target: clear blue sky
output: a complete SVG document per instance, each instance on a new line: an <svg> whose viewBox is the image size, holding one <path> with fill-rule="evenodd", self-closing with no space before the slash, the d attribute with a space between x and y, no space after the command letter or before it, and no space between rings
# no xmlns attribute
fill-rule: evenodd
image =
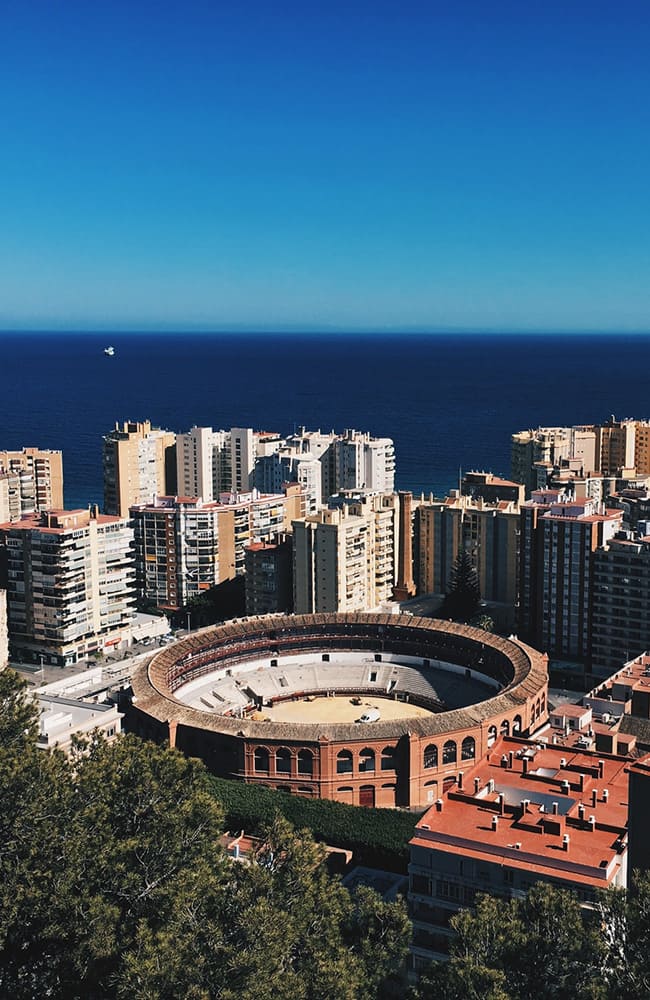
<svg viewBox="0 0 650 1000"><path fill-rule="evenodd" d="M445 328L650 330L650 3L561 0L385 2L381 0L237 0L176 3L111 0L6 0L0 14L0 328Z"/></svg>

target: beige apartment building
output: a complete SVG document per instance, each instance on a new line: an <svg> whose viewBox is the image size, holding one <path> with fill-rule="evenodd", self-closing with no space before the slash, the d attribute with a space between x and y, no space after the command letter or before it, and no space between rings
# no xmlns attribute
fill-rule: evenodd
<svg viewBox="0 0 650 1000"><path fill-rule="evenodd" d="M88 510L44 512L0 525L0 566L7 588L9 637L16 657L27 661L69 665L87 655L107 651L127 641L136 597L133 532L127 521L120 518L101 515L93 508Z"/></svg>
<svg viewBox="0 0 650 1000"><path fill-rule="evenodd" d="M107 514L128 518L129 508L134 505L149 502L158 494L165 495L176 491L176 435L172 432L152 427L149 420L141 422L130 422L116 423L114 430L103 438L104 509Z"/></svg>
<svg viewBox="0 0 650 1000"><path fill-rule="evenodd" d="M462 549L470 554L478 575L481 598L492 606L490 611L503 627L513 624L517 599L518 571L519 505L515 500L501 500L490 502L481 497L464 496L454 491L443 501L419 504L416 511L417 565L418 593L423 594L444 594L450 585L452 567Z"/></svg>
<svg viewBox="0 0 650 1000"><path fill-rule="evenodd" d="M33 447L27 447L17 451L0 451L0 522L14 521L23 516L42 510L62 509L63 505L63 478L62 451L44 450Z"/></svg>
<svg viewBox="0 0 650 1000"><path fill-rule="evenodd" d="M399 522L399 500L396 494L390 493L343 501L338 507L325 509L300 521L293 521L294 545L294 609L296 613L368 611L391 599L396 578Z"/></svg>
<svg viewBox="0 0 650 1000"><path fill-rule="evenodd" d="M152 503L133 506L129 512L134 524L139 593L141 597L162 609L177 610L202 592L244 573L247 545L268 539L288 529L293 519L303 515L304 499L299 486L292 484L284 494L263 495L255 491L245 494L225 493L216 501L206 502L193 497L159 496Z"/></svg>
<svg viewBox="0 0 650 1000"><path fill-rule="evenodd" d="M555 471L570 465L579 476L631 478L650 474L650 422L646 420L625 419L620 421L613 417L601 424L576 425L571 427L538 428L514 433L511 439L511 470L514 479L525 484L527 497L535 490L547 488Z"/></svg>

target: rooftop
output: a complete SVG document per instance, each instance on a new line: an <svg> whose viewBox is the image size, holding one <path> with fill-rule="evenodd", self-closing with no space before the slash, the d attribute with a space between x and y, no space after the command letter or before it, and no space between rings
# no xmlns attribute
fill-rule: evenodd
<svg viewBox="0 0 650 1000"><path fill-rule="evenodd" d="M629 759L502 737L484 760L462 774L462 788L454 785L419 821L412 844L501 864L564 880L603 887L612 881L620 866L625 852L628 805L628 775Z"/></svg>

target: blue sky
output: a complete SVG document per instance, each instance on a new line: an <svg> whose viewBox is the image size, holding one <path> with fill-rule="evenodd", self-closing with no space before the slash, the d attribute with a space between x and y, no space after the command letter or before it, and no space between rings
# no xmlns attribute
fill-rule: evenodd
<svg viewBox="0 0 650 1000"><path fill-rule="evenodd" d="M333 1L156 2L5 2L0 18L0 329L232 329L236 328L650 330L650 5L646 2L481 2Z"/></svg>

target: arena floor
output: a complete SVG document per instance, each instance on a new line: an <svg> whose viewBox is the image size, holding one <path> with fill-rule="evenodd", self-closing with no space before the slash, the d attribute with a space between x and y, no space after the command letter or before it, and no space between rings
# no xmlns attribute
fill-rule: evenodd
<svg viewBox="0 0 650 1000"><path fill-rule="evenodd" d="M393 720L427 716L435 714L424 708L405 702L374 695L370 698L361 698L361 704L353 705L349 696L316 697L310 701L303 700L287 701L277 704L272 708L265 706L262 711L264 717L274 722L307 723L353 723L369 708L379 709L381 720Z"/></svg>

